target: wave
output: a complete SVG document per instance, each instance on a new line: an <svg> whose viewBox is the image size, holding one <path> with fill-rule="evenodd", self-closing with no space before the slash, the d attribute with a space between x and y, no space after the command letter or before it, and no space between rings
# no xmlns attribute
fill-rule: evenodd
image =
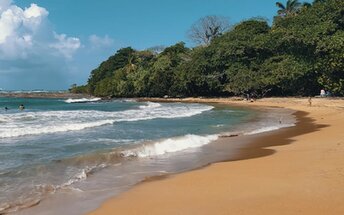
<svg viewBox="0 0 344 215"><path fill-rule="evenodd" d="M141 109L145 109L154 108L161 107L161 104L152 102L147 102L146 105L142 105L138 107Z"/></svg>
<svg viewBox="0 0 344 215"><path fill-rule="evenodd" d="M68 99L63 102L70 103L81 103L94 102L101 101L101 98L83 98L79 99Z"/></svg>
<svg viewBox="0 0 344 215"><path fill-rule="evenodd" d="M121 99L118 101L125 102L137 102L137 100L135 99Z"/></svg>
<svg viewBox="0 0 344 215"><path fill-rule="evenodd" d="M244 133L246 135L252 135L256 134L263 133L271 131L278 130L282 128L292 127L296 125L294 124L281 124L279 125L275 125L263 127L257 129Z"/></svg>
<svg viewBox="0 0 344 215"><path fill-rule="evenodd" d="M73 177L66 182L61 185L55 186L58 189L62 189L70 186L75 183L86 180L88 176L93 174L98 171L107 167L107 165L105 164L98 164L100 165L91 166L93 167L88 167L88 166L83 169Z"/></svg>
<svg viewBox="0 0 344 215"><path fill-rule="evenodd" d="M66 159L58 162L64 166L80 167L81 164L83 167L79 168L68 178L66 178L61 184L45 184L45 183L34 185L29 193L24 193L21 197L16 200L0 204L0 214L12 212L31 207L40 203L40 201L48 195L53 194L61 190L75 192L85 192L76 185L76 184L86 180L89 176L110 166L117 166L122 164L120 160L131 158L133 157L142 158L157 156L169 153L181 151L192 148L200 147L209 143L217 139L218 135L199 136L190 134L185 136L181 137L167 139L152 143L141 145L134 149L122 150L115 149L114 151L105 153L94 153ZM95 165L89 165L83 166L82 164L93 164L96 163Z"/></svg>
<svg viewBox="0 0 344 215"><path fill-rule="evenodd" d="M39 127L33 128L35 127L27 128L17 128L7 129L6 128L7 132L2 132L0 133L0 137L5 138L23 136L28 135L49 134L53 133L71 131L75 131L82 130L87 128L96 127L109 124L111 124L114 122L111 120L103 120L103 121L84 123L78 123L66 124L62 126L53 126Z"/></svg>
<svg viewBox="0 0 344 215"><path fill-rule="evenodd" d="M0 214L12 213L22 209L29 208L36 205L40 203L43 198L48 194L52 194L57 192L59 190L82 192L84 191L80 189L72 186L72 185L79 182L86 180L89 175L93 174L98 171L107 167L105 164L101 164L90 167L87 166L78 172L66 182L58 185L50 184L41 184L33 185L32 190L27 193L23 194L19 199L11 202L7 202L0 204Z"/></svg>
<svg viewBox="0 0 344 215"><path fill-rule="evenodd" d="M118 151L116 150L112 152L100 154L93 154L80 156L64 160L58 162L67 162L63 165L72 166L79 166L80 163L98 163L95 165L85 166L75 171L73 175L60 184L38 184L33 186L31 192L24 194L17 200L0 204L0 214L12 212L31 207L40 203L40 201L46 197L46 195L53 194L61 190L75 192L83 192L83 190L73 185L86 180L90 176L101 170L110 166L116 166L121 165L120 160L133 157L142 158L157 156L169 153L181 151L192 148L200 147L207 144L215 140L219 137L217 135L199 136L190 134L182 137L171 138L148 144L141 145L136 148L132 149ZM165 172L164 170L159 172Z"/></svg>
<svg viewBox="0 0 344 215"><path fill-rule="evenodd" d="M89 163L98 164L91 168L91 171L86 171L86 175L93 171L98 169L98 167L104 168L108 166L119 165L124 159L129 158L139 158L154 157L164 155L169 153L173 153L183 151L188 149L201 147L210 143L218 139L219 135L216 134L212 135L202 135L188 134L183 136L164 139L158 141L146 142L142 142L133 146L130 146L125 149L121 148L114 148L112 151L103 153L93 153L55 161L61 164L68 166L77 166ZM76 179L83 178L85 174L80 174L81 176ZM84 169L88 170L88 168Z"/></svg>
<svg viewBox="0 0 344 215"><path fill-rule="evenodd" d="M182 137L171 138L156 142L152 143L144 144L136 148L120 152L121 157L136 157L140 158L151 157L162 155L169 153L172 153L192 148L197 148L205 145L211 142L216 140L221 137L233 137L243 135L250 135L262 133L277 130L283 128L295 126L295 124L279 124L281 125L268 126L253 130L249 132L243 133L238 132L232 133L225 133L217 135L210 135L204 136L189 134Z"/></svg>
<svg viewBox="0 0 344 215"><path fill-rule="evenodd" d="M161 118L165 119L176 118L190 117L212 109L212 106L194 104L182 105L184 104L174 105L161 105L157 103L148 103L145 108L133 109L123 111L111 112L106 111L86 110L64 111L51 111L29 112L13 113L0 115L1 126L0 129L0 138L7 138L31 135L48 134L60 132L75 131L112 124L118 122L130 122L135 121L156 119Z"/></svg>
<svg viewBox="0 0 344 215"><path fill-rule="evenodd" d="M121 157L140 157L138 158L152 157L166 154L167 153L171 153L181 151L192 148L197 148L207 144L218 139L218 135L211 135L205 136L193 135L189 134L182 137L175 138L171 138L150 144L146 144L134 149L126 150L121 152Z"/></svg>

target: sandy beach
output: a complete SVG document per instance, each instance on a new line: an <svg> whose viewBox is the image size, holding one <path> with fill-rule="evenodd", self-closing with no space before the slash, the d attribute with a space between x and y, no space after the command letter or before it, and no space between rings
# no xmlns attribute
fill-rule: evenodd
<svg viewBox="0 0 344 215"><path fill-rule="evenodd" d="M309 106L308 99L304 98L272 98L259 100L252 102L229 99L201 99L171 99L167 101L193 102L210 102L253 107L270 106L293 109L297 111L296 115L298 122L295 127L283 129L263 135L254 139L248 147L244 147L236 157L227 162L216 163L200 169L167 177L160 180L150 180L140 184L117 197L108 200L99 209L89 214L94 215L117 214L344 214L344 201L344 135L343 131L344 117L344 100L319 98L312 99L312 106ZM154 101L166 101L158 99ZM226 141L225 137L220 141Z"/></svg>

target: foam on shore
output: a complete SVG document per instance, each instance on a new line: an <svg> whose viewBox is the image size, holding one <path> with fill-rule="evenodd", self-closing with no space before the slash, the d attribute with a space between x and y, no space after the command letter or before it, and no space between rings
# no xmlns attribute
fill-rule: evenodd
<svg viewBox="0 0 344 215"><path fill-rule="evenodd" d="M189 134L182 137L172 138L167 139L157 142L150 144L145 144L135 149L120 152L123 157L140 157L138 158L152 157L166 154L185 150L191 148L195 148L200 147L218 139L218 135L210 135L206 136L194 135Z"/></svg>

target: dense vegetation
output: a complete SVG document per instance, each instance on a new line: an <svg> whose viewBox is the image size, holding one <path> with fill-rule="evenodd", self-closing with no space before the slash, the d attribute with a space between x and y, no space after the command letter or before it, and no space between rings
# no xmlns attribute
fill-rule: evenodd
<svg viewBox="0 0 344 215"><path fill-rule="evenodd" d="M118 50L116 54L101 64L97 69L93 70L86 86L73 87L72 91L79 92L86 92L98 96L124 97L161 96L167 95L172 97L238 95L249 93L258 96L288 96L297 95L306 96L318 94L321 88L329 91L334 95L344 96L344 0L317 0L310 4L300 4L294 0L289 0L285 7L282 3L277 3L279 10L271 26L265 20L259 19L246 20L238 24L225 33L213 39L209 45L196 47L192 49L188 48L181 42L165 49L160 53L154 53L150 51L137 51L129 47Z"/></svg>

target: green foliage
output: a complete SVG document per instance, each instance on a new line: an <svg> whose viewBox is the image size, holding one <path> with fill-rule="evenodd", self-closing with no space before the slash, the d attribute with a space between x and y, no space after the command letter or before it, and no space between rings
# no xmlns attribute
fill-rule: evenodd
<svg viewBox="0 0 344 215"><path fill-rule="evenodd" d="M75 84L71 85L71 86L69 90L70 93L83 94L87 94L89 93L89 89L87 85L78 86Z"/></svg>
<svg viewBox="0 0 344 215"><path fill-rule="evenodd" d="M293 16L291 15L295 15L301 10L302 4L298 1L300 0L287 0L286 5L280 2L276 2L276 6L280 9L277 12L279 16L284 17ZM308 3L307 6L309 6Z"/></svg>
<svg viewBox="0 0 344 215"><path fill-rule="evenodd" d="M231 30L216 38L206 47L187 48L182 42L158 51L136 51L129 47L121 49L98 67L92 71L87 86L73 87L70 91L81 92L89 92L94 95L100 96L123 97L148 97L169 95L174 97L193 96L206 96L239 95L249 93L258 97L263 96L285 96L300 95L304 96L315 95L323 88L335 95L344 95L344 0L317 0L310 4L302 4L298 1L290 0L285 4L278 3L279 11L271 27L264 19L253 19L244 21L234 26Z"/></svg>
<svg viewBox="0 0 344 215"><path fill-rule="evenodd" d="M344 94L344 31L339 31L334 34L323 39L319 44L317 48L317 56L318 58L316 66L317 70L320 71L319 83L320 83L327 89L331 89L332 93L337 94L343 96Z"/></svg>
<svg viewBox="0 0 344 215"><path fill-rule="evenodd" d="M135 51L130 47L126 48L124 48L117 51L117 53L113 56L112 56L107 60L102 63L99 67L91 72L91 75L88 81L89 88L91 93L95 93L95 91L97 83L103 80L112 76L115 70L119 69L127 65L131 59L133 54Z"/></svg>

